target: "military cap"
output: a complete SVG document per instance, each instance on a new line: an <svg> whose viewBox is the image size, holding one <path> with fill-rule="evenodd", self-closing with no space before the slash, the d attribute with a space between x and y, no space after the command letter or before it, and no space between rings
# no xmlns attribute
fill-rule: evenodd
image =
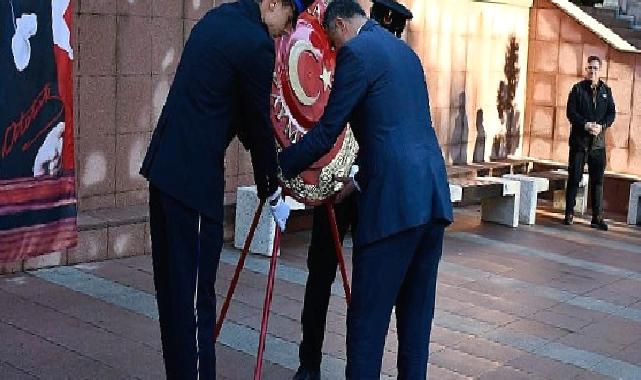
<svg viewBox="0 0 641 380"><path fill-rule="evenodd" d="M409 20L413 18L411 11L401 4L394 0L372 0L373 4L370 15L371 18L376 20L379 24L387 29L399 37L401 36L406 25L407 20Z"/></svg>

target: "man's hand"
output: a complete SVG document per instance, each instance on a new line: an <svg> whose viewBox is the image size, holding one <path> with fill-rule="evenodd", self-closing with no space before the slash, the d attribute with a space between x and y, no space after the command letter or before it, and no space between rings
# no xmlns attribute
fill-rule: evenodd
<svg viewBox="0 0 641 380"><path fill-rule="evenodd" d="M595 122L587 122L585 126L585 130L590 134L594 136L597 136L602 131L603 127Z"/></svg>
<svg viewBox="0 0 641 380"><path fill-rule="evenodd" d="M339 203L341 202L355 191L357 190L360 191L360 187L358 185L355 179L355 175L358 173L359 169L358 165L353 165L351 169L348 177L335 177L335 180L343 183L344 185L340 192L338 194L335 199L335 203Z"/></svg>
<svg viewBox="0 0 641 380"><path fill-rule="evenodd" d="M290 214L290 207L284 200L282 196L282 190L279 186L276 191L272 195L268 197L268 199L270 206L270 210L275 221L282 232L286 231L285 230L287 220Z"/></svg>
<svg viewBox="0 0 641 380"><path fill-rule="evenodd" d="M353 178L347 177L335 177L335 180L343 183L344 185L340 192L338 194L335 199L335 203L340 203L346 198L350 196L353 192L357 190L355 183Z"/></svg>
<svg viewBox="0 0 641 380"><path fill-rule="evenodd" d="M598 136L596 135L600 134L603 129L602 125L595 123L593 123L591 129L588 131L594 136Z"/></svg>

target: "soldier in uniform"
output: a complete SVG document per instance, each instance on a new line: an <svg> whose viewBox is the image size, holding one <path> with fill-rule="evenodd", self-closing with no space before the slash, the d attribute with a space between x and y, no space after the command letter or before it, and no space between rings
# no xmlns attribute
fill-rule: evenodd
<svg viewBox="0 0 641 380"><path fill-rule="evenodd" d="M320 379L320 369L322 358L322 346L324 338L326 319L332 284L336 278L337 262L334 242L331 228L325 207L316 207L314 211L312 235L307 257L308 275L301 318L303 336L299 349L299 357L300 365L293 379L298 380L309 380ZM393 0L374 0L371 12L371 17L396 36L401 37L407 21L412 18L412 13L402 5ZM335 205L336 221L340 238L342 242L348 230L355 231L357 223L357 194L354 193L344 198L337 198ZM352 173L356 172L355 167Z"/></svg>
<svg viewBox="0 0 641 380"><path fill-rule="evenodd" d="M408 20L412 20L413 16L410 10L403 5L393 0L373 0L373 5L370 11L370 18L376 20L379 24L393 33L398 37L401 38Z"/></svg>
<svg viewBox="0 0 641 380"><path fill-rule="evenodd" d="M312 1L308 0L240 0L212 9L195 25L185 46L176 74L141 169L141 174L148 179L153 269L166 374L168 379L216 379L213 335L216 311L214 286L223 238L224 159L226 148L236 134L250 151L259 198L269 198L274 217L282 230L290 210L282 200L276 177L277 168L275 143L269 109L271 85L275 61L274 38L284 33Z"/></svg>

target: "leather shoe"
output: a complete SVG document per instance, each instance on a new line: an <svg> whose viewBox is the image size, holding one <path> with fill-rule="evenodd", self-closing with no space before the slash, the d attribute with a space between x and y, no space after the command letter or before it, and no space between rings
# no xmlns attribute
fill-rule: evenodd
<svg viewBox="0 0 641 380"><path fill-rule="evenodd" d="M301 366L298 369L292 380L320 380L320 370L315 370L307 368Z"/></svg>
<svg viewBox="0 0 641 380"><path fill-rule="evenodd" d="M608 231L608 226L604 221L602 217L593 217L591 222L591 226L592 228L596 228L602 231Z"/></svg>
<svg viewBox="0 0 641 380"><path fill-rule="evenodd" d="M573 215L571 214L566 214L563 223L566 225L572 225L573 223Z"/></svg>

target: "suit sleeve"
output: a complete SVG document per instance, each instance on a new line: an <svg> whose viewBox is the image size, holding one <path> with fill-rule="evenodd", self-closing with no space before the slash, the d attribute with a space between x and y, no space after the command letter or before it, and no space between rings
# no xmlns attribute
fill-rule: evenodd
<svg viewBox="0 0 641 380"><path fill-rule="evenodd" d="M585 119L579 112L579 99L578 86L574 85L568 97L566 112L568 120L570 121L571 125L579 126L583 127L586 123Z"/></svg>
<svg viewBox="0 0 641 380"><path fill-rule="evenodd" d="M604 128L608 128L611 126L615 119L616 114L616 110L611 90L610 88L606 88L608 101L606 114L599 124L601 124Z"/></svg>
<svg viewBox="0 0 641 380"><path fill-rule="evenodd" d="M241 73L241 97L243 105L242 111L246 116L240 118L245 125L238 126L238 136L245 147L249 149L254 173L254 178L260 198L265 198L274 192L278 186L277 173L277 156L275 139L269 109L271 89L275 59L275 55L272 44L261 44L256 50L252 51L253 59L249 62L243 62Z"/></svg>
<svg viewBox="0 0 641 380"><path fill-rule="evenodd" d="M279 154L279 161L284 177L289 179L294 177L303 171L331 150L341 132L345 127L349 117L355 107L365 95L368 84L364 66L361 59L346 45L338 53L333 89L323 115L315 127L303 137L301 141L288 147Z"/></svg>

